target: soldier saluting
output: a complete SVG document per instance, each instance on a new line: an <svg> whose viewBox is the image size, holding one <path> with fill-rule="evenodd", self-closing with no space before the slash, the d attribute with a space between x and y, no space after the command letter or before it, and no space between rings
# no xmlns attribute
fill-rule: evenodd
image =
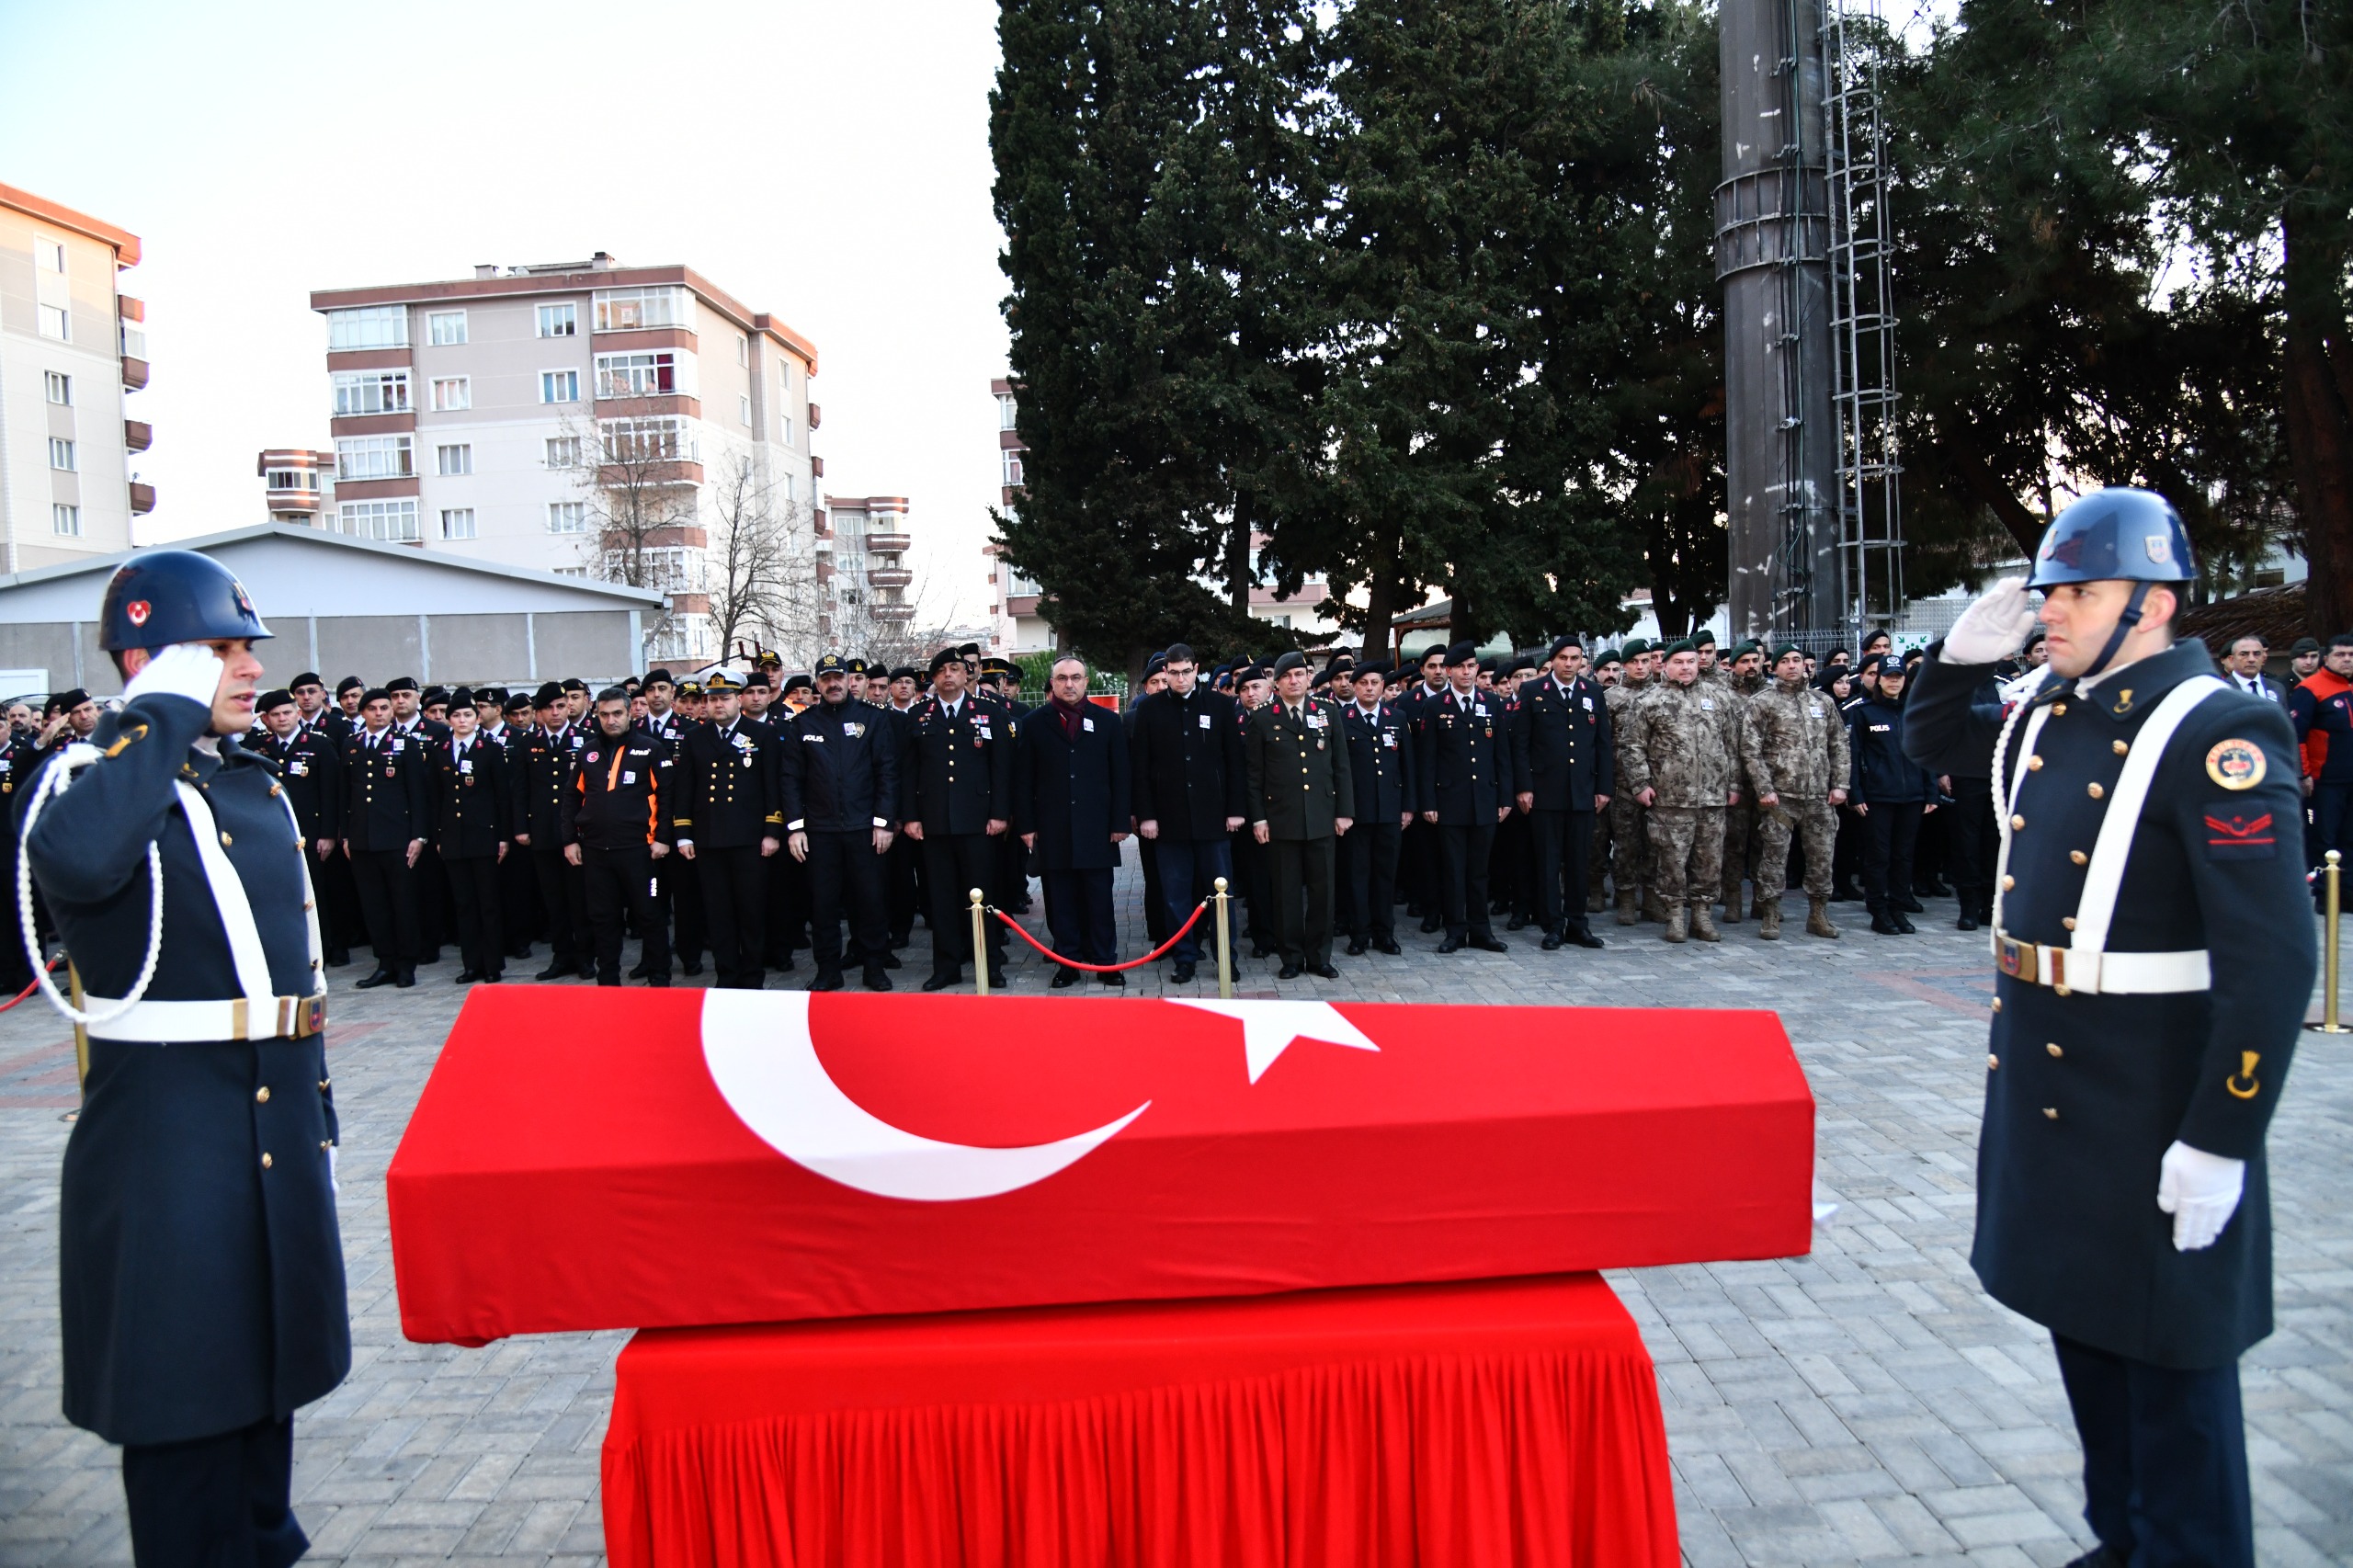
<svg viewBox="0 0 2353 1568"><path fill-rule="evenodd" d="M2084 1563L2250 1565L2255 1559L2236 1358L2271 1330L2270 1229L2264 1145L2313 985L2314 947L2279 935L2310 927L2297 842L2301 803L2294 736L2279 706L2228 689L2200 642L2174 642L2170 625L2196 573L2186 529L2162 496L2110 488L2069 506L2047 529L2028 581L2005 580L1971 608L1925 663L1910 708L1906 752L1934 773L1994 775L2003 838L1994 908L1997 965L1972 1265L1995 1299L2052 1329L2086 1456L2086 1519L2102 1544ZM1998 721L1971 700L1987 669L2019 647L2037 619L2028 588L2041 588L2049 658Z"/></svg>
<svg viewBox="0 0 2353 1568"><path fill-rule="evenodd" d="M88 1056L84 1104L64 1153L59 1222L64 1414L71 1422L120 1446L133 1552L139 1563L290 1563L308 1547L290 1506L292 1411L331 1391L349 1369L350 1340L332 1167L336 1128L323 1051L322 957L303 837L273 764L235 744L253 723L257 641L272 636L226 568L192 551L148 551L113 574L101 608L101 642L127 681L123 711L102 718L90 744L64 747L17 801L26 856L86 987Z"/></svg>

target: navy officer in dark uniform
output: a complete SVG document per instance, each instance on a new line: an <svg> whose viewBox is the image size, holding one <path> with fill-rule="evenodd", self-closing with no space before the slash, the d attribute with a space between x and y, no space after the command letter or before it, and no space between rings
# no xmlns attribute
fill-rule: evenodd
<svg viewBox="0 0 2353 1568"><path fill-rule="evenodd" d="M745 680L733 671L712 670L702 684L708 708L707 722L688 728L677 750L676 802L670 809L677 855L698 866L697 881L704 904L717 986L758 990L764 986L767 870L763 861L778 854L783 838L779 743L771 728L743 717L739 706Z"/></svg>
<svg viewBox="0 0 2353 1568"><path fill-rule="evenodd" d="M1584 676L1584 646L1575 636L1562 636L1550 645L1547 673L1520 684L1512 712L1512 745L1518 786L1516 801L1529 823L1542 949L1557 950L1564 942L1597 949L1606 944L1591 932L1586 906L1586 866L1597 811L1606 809L1614 789L1612 741L1608 712L1598 687Z"/></svg>
<svg viewBox="0 0 2353 1568"><path fill-rule="evenodd" d="M899 774L905 834L925 858L925 888L932 897L933 971L922 988L934 992L960 983L962 964L972 960L969 896L974 887L994 903L1003 858L998 841L1006 834L1012 817L1016 736L1010 717L1001 704L983 701L967 688L966 666L954 649L942 649L929 663L934 693L912 708ZM1004 936L1001 923L986 921L982 956L993 985L1004 984Z"/></svg>
<svg viewBox="0 0 2353 1568"><path fill-rule="evenodd" d="M2100 1544L2082 1564L2245 1568L2255 1561L2236 1360L2272 1330L2271 1245L2264 1140L2300 1033L2315 965L2298 842L2300 791L2294 735L2279 706L2230 689L2198 641L2173 642L2171 624L2196 574L2185 528L2160 495L2111 488L2070 506L2047 529L2029 581L2004 581L1969 609L1925 663L1907 710L1906 753L1933 774L1995 776L2002 848L1993 906L1997 965L1972 1265L1995 1299L2051 1329L2085 1451L2086 1516ZM1999 723L1974 697L1986 672L2022 643L2038 618L2026 589L2041 588L2050 662L2017 687Z"/></svg>
<svg viewBox="0 0 2353 1568"><path fill-rule="evenodd" d="M122 711L103 718L90 743L63 748L33 787L16 792L24 850L85 987L88 1062L82 1110L66 1146L59 1215L64 1413L73 1423L120 1446L132 1549L140 1565L290 1564L308 1546L290 1506L292 1411L335 1389L350 1368L350 1340L332 1165L336 1127L323 1049L322 956L304 837L273 764L235 743L252 727L258 641L271 635L228 570L192 551L143 551L115 573L101 608L101 642L128 682Z"/></svg>

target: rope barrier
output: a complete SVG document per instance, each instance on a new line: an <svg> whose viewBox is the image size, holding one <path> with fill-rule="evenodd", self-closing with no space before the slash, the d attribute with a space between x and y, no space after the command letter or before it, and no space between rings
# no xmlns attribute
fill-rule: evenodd
<svg viewBox="0 0 2353 1568"><path fill-rule="evenodd" d="M0 1003L0 1012L5 1012L14 1007L33 994L40 985L40 982L37 979L28 983L16 996L5 1003ZM65 960L62 953L58 958L51 960L44 967L46 972L53 972L58 964Z"/></svg>
<svg viewBox="0 0 2353 1568"><path fill-rule="evenodd" d="M1067 968L1096 973L1120 972L1150 963L1161 958L1192 929L1212 900L1202 899L1183 925L1158 948L1129 962L1106 965L1088 964L1067 959L1042 945L1017 921L1001 910L990 905L988 911L1041 955Z"/></svg>

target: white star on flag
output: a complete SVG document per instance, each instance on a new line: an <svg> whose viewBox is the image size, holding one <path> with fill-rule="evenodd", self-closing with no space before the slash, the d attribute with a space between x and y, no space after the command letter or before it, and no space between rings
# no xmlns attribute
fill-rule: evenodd
<svg viewBox="0 0 2353 1568"><path fill-rule="evenodd" d="M1277 1000L1218 1001L1167 998L1178 1005L1231 1017L1242 1024L1249 1082L1255 1085L1294 1040L1303 1039L1377 1052L1380 1048L1328 1003Z"/></svg>

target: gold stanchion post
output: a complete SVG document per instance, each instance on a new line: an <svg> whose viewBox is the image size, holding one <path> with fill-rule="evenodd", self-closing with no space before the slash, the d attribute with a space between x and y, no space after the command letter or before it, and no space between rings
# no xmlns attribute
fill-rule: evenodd
<svg viewBox="0 0 2353 1568"><path fill-rule="evenodd" d="M2314 1032L2336 1035L2350 1032L2339 1020L2341 881L2341 852L2332 849L2325 854L2326 892L2324 964L2324 1017L2322 1022L2305 1026Z"/></svg>
<svg viewBox="0 0 2353 1568"><path fill-rule="evenodd" d="M85 1089L90 1062L87 1028L78 1022L74 1028L77 1062L77 1084ZM86 1011L85 998L77 966L69 958L68 964L70 998L76 1012Z"/></svg>
<svg viewBox="0 0 2353 1568"><path fill-rule="evenodd" d="M1213 881L1216 923L1215 934L1220 998L1233 998L1233 968L1231 957L1228 879L1219 876Z"/></svg>
<svg viewBox="0 0 2353 1568"><path fill-rule="evenodd" d="M972 947L975 975L975 995L985 996L989 994L989 981L985 936L985 918L984 895L982 889L975 887L969 891L972 928Z"/></svg>

